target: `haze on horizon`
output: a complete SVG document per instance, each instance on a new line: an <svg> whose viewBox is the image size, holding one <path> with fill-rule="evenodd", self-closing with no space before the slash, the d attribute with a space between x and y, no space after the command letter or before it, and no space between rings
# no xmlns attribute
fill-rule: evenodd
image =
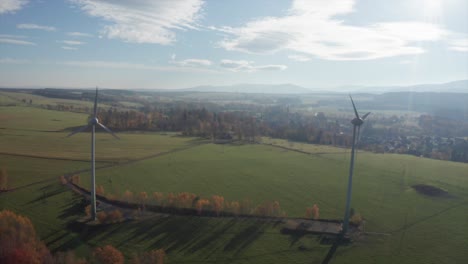
<svg viewBox="0 0 468 264"><path fill-rule="evenodd" d="M309 88L324 88L348 85L381 86L439 83L468 79L468 2L461 0L398 0L389 2L356 0L338 0L250 1L244 0L227 2L196 0L158 1L144 0L137 1L125 0L68 0L60 1L4 0L0 4L0 87L74 87L139 88L184 88L202 85L231 85L241 83L279 84L289 83Z"/></svg>

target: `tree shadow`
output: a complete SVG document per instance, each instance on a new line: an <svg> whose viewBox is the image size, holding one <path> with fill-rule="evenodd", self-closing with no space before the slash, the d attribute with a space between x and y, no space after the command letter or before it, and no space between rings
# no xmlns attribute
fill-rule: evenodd
<svg viewBox="0 0 468 264"><path fill-rule="evenodd" d="M38 193L40 193L36 198L32 200L27 203L28 205L31 204L39 202L47 203L48 202L48 198L50 198L54 196L59 195L63 193L68 191L68 189L63 186L62 186L57 183L51 183L39 189Z"/></svg>

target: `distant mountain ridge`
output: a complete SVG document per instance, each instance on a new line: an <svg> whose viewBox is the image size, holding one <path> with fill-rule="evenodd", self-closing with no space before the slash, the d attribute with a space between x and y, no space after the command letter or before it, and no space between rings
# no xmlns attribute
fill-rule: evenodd
<svg viewBox="0 0 468 264"><path fill-rule="evenodd" d="M423 84L407 86L360 86L356 85L348 86L342 86L334 88L315 88L311 89L292 84L275 84L271 85L267 84L241 84L222 86L214 86L210 85L193 87L189 88L173 90L167 90L170 91L198 92L216 92L239 93L254 93L277 94L299 94L323 92L342 93L379 93L377 94L392 92L438 92L461 93L468 93L468 80L460 80L451 82L435 84Z"/></svg>
<svg viewBox="0 0 468 264"><path fill-rule="evenodd" d="M221 86L213 86L209 85L205 86L200 86L189 88L183 89L179 89L179 91L185 91L208 92L219 92L242 93L255 93L278 94L293 94L310 93L314 91L297 85L291 84L276 84L272 85L264 84L235 84L237 85Z"/></svg>
<svg viewBox="0 0 468 264"><path fill-rule="evenodd" d="M423 84L407 86L374 86L346 86L338 87L339 91L337 92L349 92L372 93L377 93L400 92L437 92L460 93L468 93L468 80L459 80L445 83L429 84Z"/></svg>

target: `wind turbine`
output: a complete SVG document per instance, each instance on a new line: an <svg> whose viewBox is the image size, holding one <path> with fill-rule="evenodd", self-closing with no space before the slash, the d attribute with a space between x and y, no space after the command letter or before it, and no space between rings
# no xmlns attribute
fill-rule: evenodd
<svg viewBox="0 0 468 264"><path fill-rule="evenodd" d="M95 130L96 126L99 126L109 133L117 139L121 139L117 135L108 128L99 122L97 115L97 105L98 93L98 89L96 86L96 92L95 96L94 105L93 117L89 120L88 124L70 133L67 137L70 137L77 133L85 131L90 125L92 129L91 140L91 220L96 220L96 203L95 168Z"/></svg>
<svg viewBox="0 0 468 264"><path fill-rule="evenodd" d="M361 126L366 118L371 112L366 113L364 116L360 117L356 109L353 99L350 94L350 98L354 109L355 117L351 122L353 125L353 135L351 155L350 168L349 173L348 184L346 204L344 220L342 232L346 234L349 225L350 211L351 198L352 186L352 180L354 168L355 150L356 143L356 139L359 140ZM357 130L357 135L355 134Z"/></svg>

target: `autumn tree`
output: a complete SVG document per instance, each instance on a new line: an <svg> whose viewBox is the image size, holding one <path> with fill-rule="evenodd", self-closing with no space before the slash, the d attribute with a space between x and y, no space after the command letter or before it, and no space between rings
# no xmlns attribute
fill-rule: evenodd
<svg viewBox="0 0 468 264"><path fill-rule="evenodd" d="M75 175L71 176L71 181L73 184L78 185L80 184L80 179L79 175Z"/></svg>
<svg viewBox="0 0 468 264"><path fill-rule="evenodd" d="M87 217L91 216L91 205L87 205L85 208L85 212L86 216L89 216Z"/></svg>
<svg viewBox="0 0 468 264"><path fill-rule="evenodd" d="M127 190L126 190L123 195L124 200L127 202L131 202L133 199L133 193L131 191Z"/></svg>
<svg viewBox="0 0 468 264"><path fill-rule="evenodd" d="M41 242L36 235L35 230L30 220L26 217L14 213L8 210L4 210L0 212L0 263L7 264L13 263L34 264L46 263L51 261L51 256L44 243Z"/></svg>
<svg viewBox="0 0 468 264"><path fill-rule="evenodd" d="M217 216L219 216L220 212L223 210L224 206L224 198L223 196L215 195L213 196L212 197L212 202L213 208L216 213Z"/></svg>
<svg viewBox="0 0 468 264"><path fill-rule="evenodd" d="M123 215L122 213L118 208L107 213L107 217L106 222L111 223L117 223L122 221L123 219Z"/></svg>
<svg viewBox="0 0 468 264"><path fill-rule="evenodd" d="M205 199L198 199L196 203L195 202L195 207L199 215L200 215L204 207L209 205L210 204L209 200Z"/></svg>
<svg viewBox="0 0 468 264"><path fill-rule="evenodd" d="M104 188L102 185L98 185L96 189L96 195L104 196L105 193Z"/></svg>
<svg viewBox="0 0 468 264"><path fill-rule="evenodd" d="M315 220L319 219L319 208L315 203L312 208L312 215Z"/></svg>
<svg viewBox="0 0 468 264"><path fill-rule="evenodd" d="M167 205L170 207L174 206L175 204L176 199L176 195L173 193L168 193L166 198L167 202Z"/></svg>
<svg viewBox="0 0 468 264"><path fill-rule="evenodd" d="M138 194L138 201L141 205L144 208L148 199L148 195L147 193L143 191Z"/></svg>
<svg viewBox="0 0 468 264"><path fill-rule="evenodd" d="M162 205L163 200L164 198L164 194L159 192L154 192L153 194L153 198L156 204L158 205Z"/></svg>
<svg viewBox="0 0 468 264"><path fill-rule="evenodd" d="M134 257L131 262L133 264L164 264L164 260L166 256L165 250L161 249L157 249L155 250L154 250L136 255Z"/></svg>
<svg viewBox="0 0 468 264"><path fill-rule="evenodd" d="M0 171L0 190L4 190L3 191L8 189L8 174L5 168L2 167Z"/></svg>
<svg viewBox="0 0 468 264"><path fill-rule="evenodd" d="M63 185L67 184L67 180L64 175L61 175L59 178L61 184Z"/></svg>
<svg viewBox="0 0 468 264"><path fill-rule="evenodd" d="M175 206L184 208L188 208L192 207L192 204L194 200L197 196L195 194L186 192L181 192L183 193L179 193L175 199L176 199L176 203Z"/></svg>
<svg viewBox="0 0 468 264"><path fill-rule="evenodd" d="M307 207L306 210L305 217L308 218L319 219L319 207L315 204L311 207Z"/></svg>
<svg viewBox="0 0 468 264"><path fill-rule="evenodd" d="M106 264L110 263L115 264L123 264L125 259L122 253L114 247L110 245L107 245L103 247L97 247L93 252L93 256L96 260L99 263Z"/></svg>
<svg viewBox="0 0 468 264"><path fill-rule="evenodd" d="M361 215L358 213L356 214L354 214L350 219L350 224L357 226L358 226L362 223L363 219Z"/></svg>
<svg viewBox="0 0 468 264"><path fill-rule="evenodd" d="M238 216L240 212L240 203L236 201L231 201L233 202L228 203L228 207L231 212L236 216Z"/></svg>
<svg viewBox="0 0 468 264"><path fill-rule="evenodd" d="M99 222L100 223L104 223L106 222L108 217L106 212L105 211L102 211L98 212L96 216Z"/></svg>

